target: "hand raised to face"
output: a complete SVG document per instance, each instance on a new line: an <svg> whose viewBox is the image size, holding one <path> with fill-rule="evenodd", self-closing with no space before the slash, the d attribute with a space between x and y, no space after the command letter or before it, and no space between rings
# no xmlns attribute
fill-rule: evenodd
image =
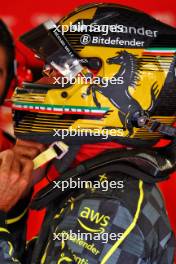
<svg viewBox="0 0 176 264"><path fill-rule="evenodd" d="M0 210L7 212L15 205L24 194L25 192L29 190L29 186L31 185L32 176L33 164L32 160L29 159L24 157L20 157L16 155L15 151L11 150L7 150L0 153L0 198L1 196L0 203Z"/></svg>

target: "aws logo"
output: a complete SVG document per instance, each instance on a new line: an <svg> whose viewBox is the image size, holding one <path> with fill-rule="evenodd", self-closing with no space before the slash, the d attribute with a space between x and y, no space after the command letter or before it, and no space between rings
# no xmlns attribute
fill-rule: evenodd
<svg viewBox="0 0 176 264"><path fill-rule="evenodd" d="M84 207L82 211L81 211L78 219L77 219L81 227L85 230L91 232L102 233L105 231L105 227L107 227L109 223L110 217L105 215L101 214L100 213L93 210L88 207ZM85 224L85 220L81 220L84 219L88 220ZM98 228L93 228L96 226ZM81 218L83 219L80 219Z"/></svg>

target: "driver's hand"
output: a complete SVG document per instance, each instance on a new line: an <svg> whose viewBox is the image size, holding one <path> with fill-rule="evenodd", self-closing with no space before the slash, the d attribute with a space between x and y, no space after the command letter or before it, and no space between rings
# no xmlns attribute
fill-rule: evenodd
<svg viewBox="0 0 176 264"><path fill-rule="evenodd" d="M23 157L19 157L14 150L7 150L0 153L0 210L7 212L14 206L29 188L30 184L31 186L32 177L33 163L31 159Z"/></svg>
<svg viewBox="0 0 176 264"><path fill-rule="evenodd" d="M29 141L25 141L17 139L16 145L13 148L13 150L18 157L24 157L32 160L42 152L43 152L45 148L44 145L41 144L36 142Z"/></svg>

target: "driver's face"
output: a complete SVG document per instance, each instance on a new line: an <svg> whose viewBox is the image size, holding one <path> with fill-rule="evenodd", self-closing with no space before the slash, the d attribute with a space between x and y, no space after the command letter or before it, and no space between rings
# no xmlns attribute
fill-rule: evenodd
<svg viewBox="0 0 176 264"><path fill-rule="evenodd" d="M5 88L6 82L8 76L7 75L7 58L6 51L4 47L0 46L0 97L1 97Z"/></svg>

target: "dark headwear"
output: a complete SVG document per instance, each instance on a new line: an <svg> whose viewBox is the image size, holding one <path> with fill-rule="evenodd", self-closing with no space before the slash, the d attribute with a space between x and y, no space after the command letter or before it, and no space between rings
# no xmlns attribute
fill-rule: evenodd
<svg viewBox="0 0 176 264"><path fill-rule="evenodd" d="M3 21L0 18L0 46L2 46L5 48L7 55L7 59L8 75L6 83L6 86L2 95L0 98L0 103L1 105L8 91L10 84L11 81L14 77L14 64L15 54L14 43L12 35Z"/></svg>

